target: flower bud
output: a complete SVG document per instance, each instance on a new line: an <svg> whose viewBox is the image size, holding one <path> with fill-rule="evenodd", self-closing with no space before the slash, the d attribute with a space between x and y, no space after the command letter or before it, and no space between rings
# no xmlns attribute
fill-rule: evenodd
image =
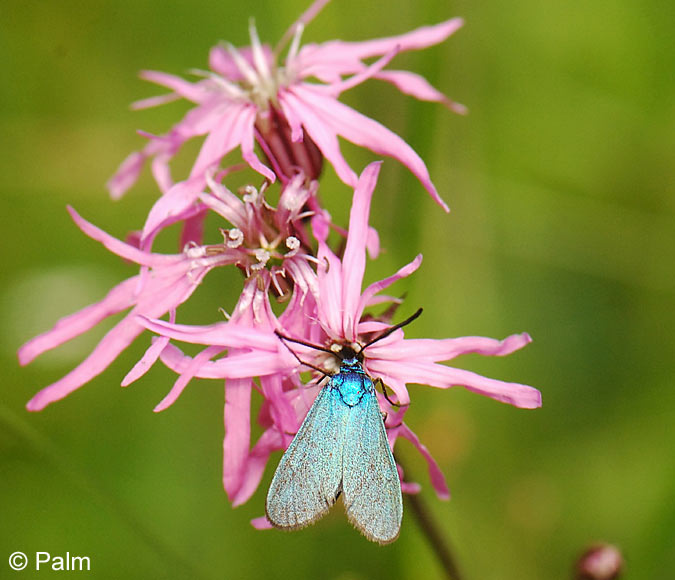
<svg viewBox="0 0 675 580"><path fill-rule="evenodd" d="M577 580L613 580L619 577L623 567L623 558L618 548L610 544L598 543L589 547L579 559L576 564Z"/></svg>

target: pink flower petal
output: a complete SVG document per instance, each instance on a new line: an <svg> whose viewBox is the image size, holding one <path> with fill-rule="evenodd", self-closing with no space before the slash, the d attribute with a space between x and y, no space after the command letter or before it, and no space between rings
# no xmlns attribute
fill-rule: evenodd
<svg viewBox="0 0 675 580"><path fill-rule="evenodd" d="M223 352L224 348L219 346L209 346L196 355L190 362L180 376L175 382L171 390L155 408L153 412L160 412L165 410L175 402L189 382L196 374L203 364L215 356Z"/></svg>
<svg viewBox="0 0 675 580"><path fill-rule="evenodd" d="M312 107L308 107L304 99L297 96L295 86L292 91L280 91L278 97L280 105L292 129L297 127L301 124L327 160L329 161L339 178L348 185L354 187L359 179L347 163L341 153L337 137L337 131L326 123L322 117L322 113Z"/></svg>
<svg viewBox="0 0 675 580"><path fill-rule="evenodd" d="M250 524L257 530L265 530L274 529L274 527L269 521L266 516L262 516L251 520Z"/></svg>
<svg viewBox="0 0 675 580"><path fill-rule="evenodd" d="M67 209L77 226L89 237L99 242L105 247L112 252L123 258L144 266L159 267L173 265L179 263L183 260L183 256L156 254L143 251L131 245L125 243L111 236L96 226L95 226L80 216L72 207L68 206Z"/></svg>
<svg viewBox="0 0 675 580"><path fill-rule="evenodd" d="M260 378L261 389L266 402L269 403L268 407L268 411L273 424L281 431L289 433L297 431L299 424L298 416L287 391L284 390L283 381L280 374L272 374Z"/></svg>
<svg viewBox="0 0 675 580"><path fill-rule="evenodd" d="M421 488L420 484L412 482L407 482L401 481L401 491L406 494L415 495L421 492Z"/></svg>
<svg viewBox="0 0 675 580"><path fill-rule="evenodd" d="M146 374L147 372L159 358L163 349L166 347L169 342L169 337L154 337L151 345L146 351L141 359L134 365L121 382L121 386L124 387L128 386Z"/></svg>
<svg viewBox="0 0 675 580"><path fill-rule="evenodd" d="M180 99L179 95L175 93L167 93L169 94L160 95L138 100L133 102L130 107L133 110L141 110L160 106Z"/></svg>
<svg viewBox="0 0 675 580"><path fill-rule="evenodd" d="M517 407L530 409L541 407L541 395L538 390L530 386L487 378L472 372L443 365L411 359L406 362L396 361L382 361L374 359L369 365L376 373L380 370L407 383L424 384L441 388L448 388L454 386L463 386L469 390Z"/></svg>
<svg viewBox="0 0 675 580"><path fill-rule="evenodd" d="M132 153L121 165L106 185L113 199L118 199L138 180L144 164L148 158L154 158L152 164L153 174L163 192L167 185L172 183L168 166L168 162L177 152L185 140L192 136L189 131L184 130L181 121L168 135L158 136L139 131L140 134L150 140L141 152Z"/></svg>
<svg viewBox="0 0 675 580"><path fill-rule="evenodd" d="M226 492L231 501L239 492L247 475L247 466L249 454L250 437L251 392L253 384L251 378L227 380L225 384L225 397L224 416L225 434L223 444L223 484Z"/></svg>
<svg viewBox="0 0 675 580"><path fill-rule="evenodd" d="M400 464L397 463L396 467L401 481L401 489L402 493L408 494L415 495L421 492L421 485L417 483L404 481L405 474L403 469ZM394 433L388 432L388 436L392 447L395 442L396 438L396 434Z"/></svg>
<svg viewBox="0 0 675 580"><path fill-rule="evenodd" d="M56 323L52 329L35 337L23 345L18 352L19 361L22 366L29 363L41 354L58 346L91 329L107 317L118 313L133 305L135 292L138 284L138 277L134 277L124 281L112 289L102 301L88 306L79 311L62 318Z"/></svg>
<svg viewBox="0 0 675 580"><path fill-rule="evenodd" d="M209 53L209 68L230 81L239 81L243 79L242 74L231 55L222 44L215 45L217 46L212 47ZM246 58L244 54L241 55Z"/></svg>
<svg viewBox="0 0 675 580"><path fill-rule="evenodd" d="M169 337L160 337L154 337L151 342L151 346L147 349L143 356L125 376L121 383L121 387L126 387L144 375L154 364L159 358L163 349L169 344ZM175 323L175 309L169 313L171 323Z"/></svg>
<svg viewBox="0 0 675 580"><path fill-rule="evenodd" d="M197 175L189 179L175 184L153 205L144 224L142 237L144 246L148 240L152 240L161 229L179 220L186 215L192 214L199 194L204 186L205 180L204 175Z"/></svg>
<svg viewBox="0 0 675 580"><path fill-rule="evenodd" d="M276 180L276 174L269 168L260 161L254 150L254 134L253 125L251 125L251 130L243 132L241 142L242 157L253 169L268 179L273 184Z"/></svg>
<svg viewBox="0 0 675 580"><path fill-rule="evenodd" d="M328 269L320 266L318 271L319 293L321 299L319 303L319 318L327 332L337 338L346 336L343 326L344 319L343 314L344 308L342 290L342 265L339 259L330 251L326 245L319 243L318 258L328 264Z"/></svg>
<svg viewBox="0 0 675 580"><path fill-rule="evenodd" d="M146 156L139 152L133 152L124 160L116 172L108 181L106 185L113 199L120 199L125 192L137 181L143 168L145 162Z"/></svg>
<svg viewBox="0 0 675 580"><path fill-rule="evenodd" d="M216 124L210 131L202 146L189 176L202 175L210 168L220 161L227 154L242 143L248 134L253 135L253 127L256 114L256 108L246 103L231 103L225 108Z"/></svg>
<svg viewBox="0 0 675 580"><path fill-rule="evenodd" d="M439 340L433 339L412 339L388 343L384 340L385 344L377 343L368 351L371 356L385 360L391 359L396 360L406 358L413 360L447 361L464 354L475 353L487 356L506 356L530 343L532 338L526 333L512 335L501 341L494 339L482 337L465 337Z"/></svg>
<svg viewBox="0 0 675 580"><path fill-rule="evenodd" d="M431 483L440 499L447 500L450 498L450 493L444 476L438 465L433 458L426 447L420 441L413 431L403 422L397 430L397 435L401 436L413 443L413 444L427 461Z"/></svg>
<svg viewBox="0 0 675 580"><path fill-rule="evenodd" d="M342 262L342 305L343 327L347 340L356 340L355 326L359 319L358 307L361 296L361 289L366 261L366 246L368 235L368 225L370 205L382 162L375 162L366 167L362 173L355 189L350 213L349 230Z"/></svg>
<svg viewBox="0 0 675 580"><path fill-rule="evenodd" d="M249 455L246 467L246 474L239 492L231 500L234 507L246 502L253 495L260 483L266 465L272 452L283 448L283 439L278 430L274 428L270 428L263 433L251 451Z"/></svg>
<svg viewBox="0 0 675 580"><path fill-rule="evenodd" d="M279 339L272 331L238 325L227 322L221 322L210 325L199 326L176 324L139 315L139 323L148 329L160 335L188 343L264 350L274 354L279 348Z"/></svg>
<svg viewBox="0 0 675 580"><path fill-rule="evenodd" d="M368 286L362 293L358 307L356 311L356 320L360 320L366 306L370 305L372 300L375 295L395 282L410 275L418 269L422 261L422 255L418 254L414 260L400 269L393 275L380 281L374 283Z"/></svg>
<svg viewBox="0 0 675 580"><path fill-rule="evenodd" d="M397 46L384 55L375 62L361 71L342 81L331 83L327 88L326 93L336 98L342 93L362 83L371 78L378 76L382 73L382 69L399 53L399 47Z"/></svg>
<svg viewBox="0 0 675 580"><path fill-rule="evenodd" d="M180 122L175 125L170 131L169 135L175 135L181 143L192 137L209 133L224 115L233 110L232 103L225 98L214 98L188 111Z"/></svg>
<svg viewBox="0 0 675 580"><path fill-rule="evenodd" d="M151 163L151 172L162 194L166 193L175 183L172 177L169 162L173 156L173 152L168 152L165 154L159 154L154 157Z"/></svg>
<svg viewBox="0 0 675 580"><path fill-rule="evenodd" d="M217 213L229 222L229 223L243 231L247 229L248 219L245 206L239 198L221 185L214 182L207 177L207 181L211 189L215 195L207 194L200 194L198 199L210 209Z"/></svg>
<svg viewBox="0 0 675 580"><path fill-rule="evenodd" d="M28 411L40 411L49 404L65 397L104 371L131 342L142 332L143 328L133 322L133 319L127 316L105 335L89 356L79 365L61 379L39 391L26 405Z"/></svg>
<svg viewBox="0 0 675 580"><path fill-rule="evenodd" d="M332 98L328 97L306 85L293 87L292 92L306 106L302 115L303 124L324 154L335 165L334 161L323 150L322 146L315 138L317 119L321 126L319 130L326 134L337 134L349 141L377 153L395 158L407 167L415 175L437 203L448 212L448 207L439 196L431 180L425 164L416 152L400 137L379 123ZM311 128L307 123L308 118L313 120Z"/></svg>
<svg viewBox="0 0 675 580"><path fill-rule="evenodd" d="M423 77L415 73L407 71L389 71L378 72L375 77L385 81L395 86L403 93L424 101L435 102L441 103L454 112L463 115L467 114L468 110L464 105L452 101L442 93L436 89Z"/></svg>
<svg viewBox="0 0 675 580"><path fill-rule="evenodd" d="M186 81L180 77L163 72L146 70L140 72L140 77L144 80L166 87L170 89L179 96L195 103L201 103L213 96L213 92L207 87L203 81L200 83L193 83Z"/></svg>
<svg viewBox="0 0 675 580"><path fill-rule="evenodd" d="M368 254L371 259L375 259L378 257L380 250L380 244L378 232L371 226L368 226L368 234L366 243L366 247Z"/></svg>
<svg viewBox="0 0 675 580"><path fill-rule="evenodd" d="M197 211L193 216L186 215L183 221L183 226L181 231L180 244L181 248L191 247L194 245L201 245L203 241L203 236L204 222L207 213L205 209L204 211Z"/></svg>
<svg viewBox="0 0 675 580"><path fill-rule="evenodd" d="M425 26L401 35L367 41L347 42L335 40L315 45L307 45L303 47L298 56L298 62L302 64L301 77L315 76L326 82L330 82L340 75L351 74L359 72L362 66L361 61L370 57L383 55L398 47L401 52L426 48L441 43L463 25L463 19L456 18L431 26Z"/></svg>
<svg viewBox="0 0 675 580"><path fill-rule="evenodd" d="M289 353L288 357L274 356L269 353L250 352L250 353L232 355L225 358L203 363L201 367L195 376L201 378L243 378L255 376L261 376L278 373L286 373L293 369L297 368L297 362ZM169 344L162 352L160 357L163 363L174 372L181 373L190 365L192 358L183 354L175 345Z"/></svg>

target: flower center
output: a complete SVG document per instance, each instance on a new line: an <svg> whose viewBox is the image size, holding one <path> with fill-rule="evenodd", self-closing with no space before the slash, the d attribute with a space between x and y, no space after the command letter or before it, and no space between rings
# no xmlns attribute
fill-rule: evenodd
<svg viewBox="0 0 675 580"><path fill-rule="evenodd" d="M296 74L294 63L299 47L303 29L302 25L297 27L286 58L286 66L277 65L278 53L268 50L261 43L253 19L249 24L249 32L251 40L250 55L246 56L230 43L224 45L241 75L241 80L237 83L218 75L211 77L232 96L250 101L262 112L267 111L270 105L277 104L277 93L279 89L294 82Z"/></svg>

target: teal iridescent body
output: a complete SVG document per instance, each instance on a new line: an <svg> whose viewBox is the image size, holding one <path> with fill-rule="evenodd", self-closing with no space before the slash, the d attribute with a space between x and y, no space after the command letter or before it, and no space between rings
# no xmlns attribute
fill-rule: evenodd
<svg viewBox="0 0 675 580"><path fill-rule="evenodd" d="M320 391L295 437L284 454L274 476L267 496L266 511L269 520L276 528L297 529L312 523L325 514L341 494L348 518L368 539L384 544L394 541L398 537L403 511L400 480L388 440L373 381L363 369L361 351L357 353L351 348L344 346L339 354L341 360L340 369Z"/></svg>

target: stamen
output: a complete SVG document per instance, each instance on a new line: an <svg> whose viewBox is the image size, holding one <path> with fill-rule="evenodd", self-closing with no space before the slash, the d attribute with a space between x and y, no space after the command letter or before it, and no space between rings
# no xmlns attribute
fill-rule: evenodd
<svg viewBox="0 0 675 580"><path fill-rule="evenodd" d="M216 74L211 71L205 71L198 69L190 69L189 72L194 75L206 78L213 82L226 93L226 95L232 99L246 99L247 93L235 84Z"/></svg>
<svg viewBox="0 0 675 580"><path fill-rule="evenodd" d="M302 35L304 31L304 25L300 22L295 29L292 41L287 54L285 62L285 74L282 75L284 84L291 82L295 77L297 73L296 58L299 51Z"/></svg>
<svg viewBox="0 0 675 580"><path fill-rule="evenodd" d="M306 218L312 217L317 213L313 210L308 210L308 211L298 214L295 219L300 220L302 220Z"/></svg>
<svg viewBox="0 0 675 580"><path fill-rule="evenodd" d="M263 269L269 260L271 256L270 252L263 248L259 248L254 251L254 255L258 262L258 263L251 265L251 270L257 271Z"/></svg>
<svg viewBox="0 0 675 580"><path fill-rule="evenodd" d="M284 289L281 285L281 280L285 281L285 272L278 268L272 272L271 280L279 298L285 298L288 294L288 288Z"/></svg>
<svg viewBox="0 0 675 580"><path fill-rule="evenodd" d="M320 265L324 264L324 262L313 256L309 254L303 254L302 257L306 260L316 264L317 266Z"/></svg>
<svg viewBox="0 0 675 580"><path fill-rule="evenodd" d="M253 59L254 63L258 70L261 79L266 79L268 84L271 79L269 66L257 32L254 19L252 17L249 22L249 32L251 40L251 46Z"/></svg>
<svg viewBox="0 0 675 580"><path fill-rule="evenodd" d="M240 247L243 243L244 239L244 235L242 231L237 228L231 228L227 233L227 238L225 241L227 247L234 249Z"/></svg>
<svg viewBox="0 0 675 580"><path fill-rule="evenodd" d="M204 257L206 254L206 248L202 246L197 245L193 240L184 247L183 251L186 256L191 259L196 259Z"/></svg>
<svg viewBox="0 0 675 580"><path fill-rule="evenodd" d="M255 87L259 85L259 78L255 71L248 63L245 59L231 43L226 43L225 47L232 57L237 67L250 85Z"/></svg>
<svg viewBox="0 0 675 580"><path fill-rule="evenodd" d="M257 189L252 185L246 185L242 190L242 194L243 192L242 198L244 202L254 204L257 200L259 193Z"/></svg>

